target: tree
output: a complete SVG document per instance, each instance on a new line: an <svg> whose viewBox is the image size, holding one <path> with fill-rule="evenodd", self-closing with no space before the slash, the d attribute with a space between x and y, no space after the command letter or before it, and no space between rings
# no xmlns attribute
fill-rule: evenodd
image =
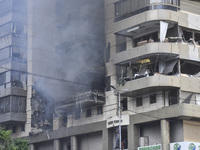
<svg viewBox="0 0 200 150"><path fill-rule="evenodd" d="M14 142L16 147L16 150L28 150L29 149L28 144L28 140L19 138L20 139L16 139Z"/></svg>
<svg viewBox="0 0 200 150"><path fill-rule="evenodd" d="M16 150L16 146L15 146L13 141L11 137L11 130L5 130L4 128L0 127L0 150Z"/></svg>
<svg viewBox="0 0 200 150"><path fill-rule="evenodd" d="M12 131L10 130L5 130L4 128L0 127L0 150L28 150L28 140L19 138L20 139L17 139L13 140L11 136Z"/></svg>

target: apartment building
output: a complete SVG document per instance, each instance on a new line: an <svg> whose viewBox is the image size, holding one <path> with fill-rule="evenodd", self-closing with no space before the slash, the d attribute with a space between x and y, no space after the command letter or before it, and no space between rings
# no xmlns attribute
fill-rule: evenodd
<svg viewBox="0 0 200 150"><path fill-rule="evenodd" d="M96 3L89 1L71 3L60 0L54 0L47 4L41 6L41 1L37 0L30 2L28 13L28 71L32 73L28 75L28 94L27 103L34 107L30 107L27 128L31 130L30 144L31 150L87 150L91 149L100 150L106 150L119 149L119 141L117 140L119 121L121 122L121 129L122 145L124 149L135 150L152 149L161 150L178 150L197 149L200 145L199 127L200 128L198 108L200 104L199 58L200 42L200 5L199 1L183 0L105 0L104 3L100 0ZM55 66L49 65L56 58L62 58L54 54L63 54L63 47L69 48L73 47L76 49L81 46L78 44L87 37L81 35L82 31L86 31L87 35L100 35L104 32L105 40L104 48L100 47L99 54L104 52L104 56L106 71L106 81L105 92L84 90L84 85L69 88L56 80L51 81L56 85L53 89L47 89L51 84L48 79L41 81L41 77L49 76L54 79L60 79L62 74L55 73L55 71L62 71ZM65 98L49 105L55 107L46 107L54 109L45 109L45 113L55 111L53 118L47 119L49 117L42 114L43 111L39 112L37 107L40 100L32 105L31 104L38 91L33 89L42 83L48 86L38 86L46 88L39 88L38 92L47 90L50 93L61 95L58 99ZM71 24L68 31L64 29L74 17L78 20ZM41 54L48 56L45 63L41 66ZM90 17L91 21L79 22L79 17L84 18ZM71 88L78 89L74 94L68 94ZM103 24L105 20L105 31L102 29L95 32ZM74 38L73 34L79 32L81 38ZM90 36L90 40L94 39L98 41L101 39ZM72 38L63 35L64 31L69 34ZM79 79L77 83L83 83L84 80ZM84 30L76 23L83 25ZM92 22L92 27L86 28ZM86 45L91 44L87 39ZM119 99L121 107L119 112ZM63 88L66 92L63 96ZM73 43L74 39L79 42ZM97 86L91 89L98 89ZM77 60L78 58L82 55L77 55ZM84 71L80 71L82 76ZM120 119L118 116L121 111ZM71 25L77 29L71 28ZM102 46L101 42L98 46ZM87 72L85 76L89 76Z"/></svg>
<svg viewBox="0 0 200 150"><path fill-rule="evenodd" d="M72 102L73 98L82 93L94 93L93 99L96 103L96 96L100 93L101 97L100 104L105 102L103 90L104 86L104 66L103 62L104 48L104 24L99 26L99 22L104 21L104 13L103 9L96 9L98 4L103 7L101 1L89 4L87 0L80 3L77 1L53 0L51 2L38 0L0 0L0 7L1 9L0 22L1 44L0 45L1 52L0 61L0 107L0 125L13 131L12 134L13 138L26 137L46 132L53 129L53 120L59 115L67 112L58 113L55 111L63 105L65 108L66 102ZM95 12L92 14L88 12L93 11Z"/></svg>
<svg viewBox="0 0 200 150"><path fill-rule="evenodd" d="M27 120L26 110L27 86L27 26L27 12L26 1L1 0L0 3L0 63L0 120L0 124L6 128L12 130L14 134L18 131L17 130L23 134L25 130L25 124Z"/></svg>

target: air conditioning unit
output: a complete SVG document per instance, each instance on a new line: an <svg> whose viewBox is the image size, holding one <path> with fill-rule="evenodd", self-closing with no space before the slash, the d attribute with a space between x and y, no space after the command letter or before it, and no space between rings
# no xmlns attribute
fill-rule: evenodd
<svg viewBox="0 0 200 150"><path fill-rule="evenodd" d="M147 136L143 137L140 137L140 147L149 146L149 137Z"/></svg>

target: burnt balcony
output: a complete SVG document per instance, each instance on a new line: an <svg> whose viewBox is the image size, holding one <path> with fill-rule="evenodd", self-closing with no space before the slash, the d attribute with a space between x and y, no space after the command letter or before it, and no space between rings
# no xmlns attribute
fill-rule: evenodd
<svg viewBox="0 0 200 150"><path fill-rule="evenodd" d="M78 108L82 109L83 108L92 107L102 105L106 104L105 103L105 97L103 93L98 92L88 91L89 92L80 93L76 95L76 96L61 102L59 105L59 106L56 107L56 111L59 112L67 112L74 111Z"/></svg>
<svg viewBox="0 0 200 150"><path fill-rule="evenodd" d="M18 96L9 96L1 98L0 99L0 123L7 124L7 123L12 124L19 122L26 122L26 97Z"/></svg>

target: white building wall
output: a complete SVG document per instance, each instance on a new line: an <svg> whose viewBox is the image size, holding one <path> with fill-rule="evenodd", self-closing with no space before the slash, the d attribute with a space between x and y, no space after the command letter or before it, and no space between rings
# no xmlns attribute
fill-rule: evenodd
<svg viewBox="0 0 200 150"><path fill-rule="evenodd" d="M99 133L92 133L84 135L79 136L78 139L78 150L102 150L102 136L101 132L97 132Z"/></svg>

